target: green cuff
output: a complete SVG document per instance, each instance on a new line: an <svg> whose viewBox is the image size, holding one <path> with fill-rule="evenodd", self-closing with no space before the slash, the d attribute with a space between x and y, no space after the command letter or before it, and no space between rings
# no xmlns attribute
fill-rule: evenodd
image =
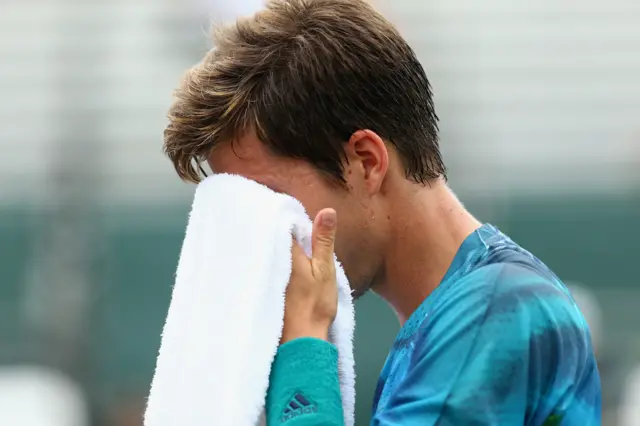
<svg viewBox="0 0 640 426"><path fill-rule="evenodd" d="M299 338L283 344L278 350L272 365L269 388L267 393L266 404L267 426L315 426L319 425L334 426L344 426L344 420L338 373L338 353L335 346L326 341L314 338Z"/></svg>

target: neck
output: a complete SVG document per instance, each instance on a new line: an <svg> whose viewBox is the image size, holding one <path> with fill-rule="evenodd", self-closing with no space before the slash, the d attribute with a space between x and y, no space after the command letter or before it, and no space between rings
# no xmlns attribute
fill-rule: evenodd
<svg viewBox="0 0 640 426"><path fill-rule="evenodd" d="M464 207L448 187L444 181L438 181L429 186L411 191L410 195L400 200L394 200L393 205L390 238L385 255L384 269L378 282L375 286L375 291L393 307L402 325L409 317L440 283L447 271L463 241L481 225Z"/></svg>

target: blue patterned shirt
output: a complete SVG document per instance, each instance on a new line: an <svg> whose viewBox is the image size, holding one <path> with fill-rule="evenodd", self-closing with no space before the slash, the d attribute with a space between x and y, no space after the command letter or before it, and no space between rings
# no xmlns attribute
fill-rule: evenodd
<svg viewBox="0 0 640 426"><path fill-rule="evenodd" d="M473 425L589 426L600 425L600 381L587 324L565 286L544 264L491 225L484 225L465 240L440 285L420 306L401 329L380 376L373 406L372 425L386 426Z"/></svg>

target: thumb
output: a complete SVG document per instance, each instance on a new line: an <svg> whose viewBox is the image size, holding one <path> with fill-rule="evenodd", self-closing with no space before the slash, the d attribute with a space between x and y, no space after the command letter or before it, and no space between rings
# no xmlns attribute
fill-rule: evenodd
<svg viewBox="0 0 640 426"><path fill-rule="evenodd" d="M337 215L334 209L323 209L317 215L313 223L312 242L312 265L314 270L314 274L318 273L323 274L332 272L334 267L334 247L337 224Z"/></svg>

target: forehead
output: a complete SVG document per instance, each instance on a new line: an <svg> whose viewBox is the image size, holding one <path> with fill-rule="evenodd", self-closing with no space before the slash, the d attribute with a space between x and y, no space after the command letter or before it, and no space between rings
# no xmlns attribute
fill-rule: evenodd
<svg viewBox="0 0 640 426"><path fill-rule="evenodd" d="M280 192L286 192L289 187L296 183L309 182L315 178L317 174L311 165L301 160L289 158L277 155L272 152L253 134L249 134L231 142L226 142L214 147L208 158L208 163L214 173L222 173L237 174L256 181Z"/></svg>

